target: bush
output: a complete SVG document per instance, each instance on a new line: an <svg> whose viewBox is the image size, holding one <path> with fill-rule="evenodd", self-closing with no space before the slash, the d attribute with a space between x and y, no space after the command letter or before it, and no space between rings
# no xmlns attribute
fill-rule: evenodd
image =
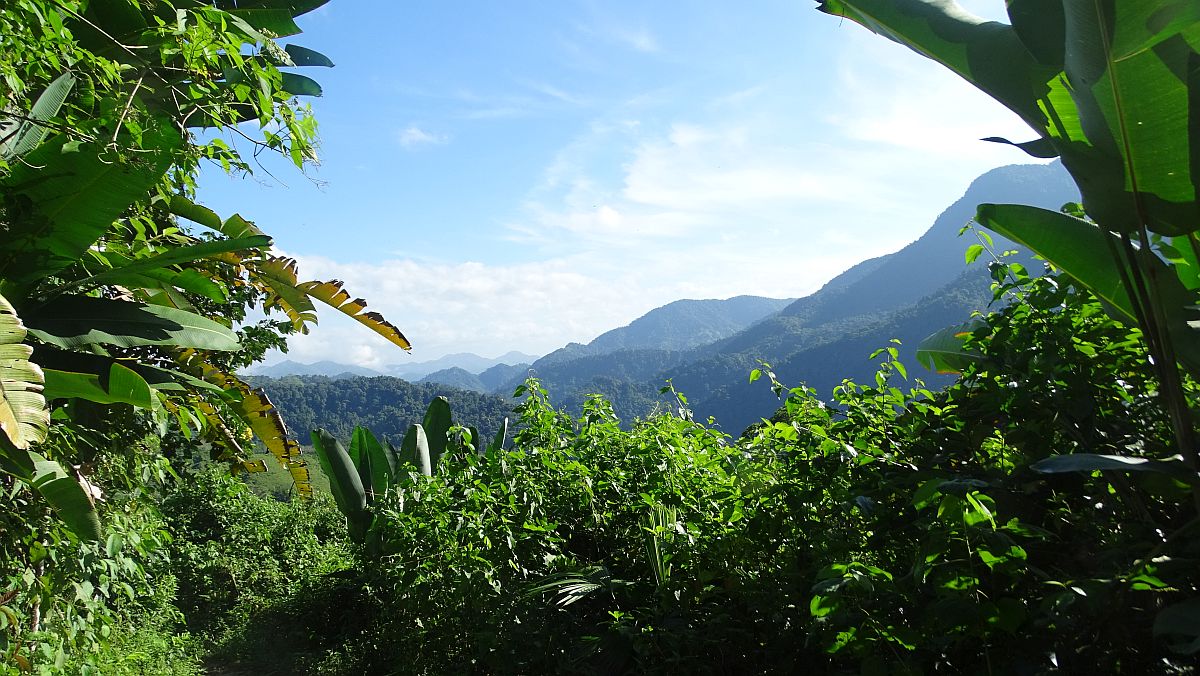
<svg viewBox="0 0 1200 676"><path fill-rule="evenodd" d="M1191 564L1199 554L1187 486L1163 471L1038 473L1046 459L1072 452L1159 458L1170 469L1171 436L1137 335L1109 320L1095 299L1060 278L1020 281L1018 301L987 317L966 345L981 357L956 385L934 393L917 381L901 390L907 371L887 346L873 384L842 383L831 407L806 388L787 389L764 370L786 406L740 440L693 422L681 395L678 416L659 415L622 431L607 402L594 397L575 421L552 408L543 389L531 380L513 449L483 456L464 452L445 458L432 478L413 473L374 505L382 522L382 554L358 551L359 569L325 588L331 606L323 616L340 643L304 667L322 673L787 673L804 666L816 672L921 673L937 670L1039 673L1056 669L1138 673L1184 666L1171 650L1187 650L1190 628L1179 623L1151 632L1156 616L1185 617L1200 578Z"/></svg>
<svg viewBox="0 0 1200 676"><path fill-rule="evenodd" d="M213 647L215 659L263 664L274 666L307 649L313 629L323 629L306 616L289 617L282 609L311 593L328 576L351 565L351 551L343 536L344 525L328 496L320 494L311 501L282 502L256 496L239 480L215 469L187 476L164 500L161 511L174 538L171 545L171 566L179 581L177 604L190 630L202 636ZM277 620L269 627L266 618Z"/></svg>

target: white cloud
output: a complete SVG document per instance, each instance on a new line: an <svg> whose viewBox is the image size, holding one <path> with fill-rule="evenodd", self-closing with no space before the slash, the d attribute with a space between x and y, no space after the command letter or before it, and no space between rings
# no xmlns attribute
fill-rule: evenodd
<svg viewBox="0 0 1200 676"><path fill-rule="evenodd" d="M654 35L644 26L635 28L621 27L614 28L611 32L612 37L621 43L637 51L645 53L652 53L660 51L660 46Z"/></svg>
<svg viewBox="0 0 1200 676"><path fill-rule="evenodd" d="M398 132L396 137L401 146L407 149L413 149L424 146L439 145L449 142L449 137L443 134L427 131L415 125L411 125Z"/></svg>
<svg viewBox="0 0 1200 676"><path fill-rule="evenodd" d="M506 224L508 238L526 244L523 264L448 263L401 258L377 264L354 264L301 256L305 276L344 279L350 293L366 298L414 341L415 354L408 358L358 325L328 310L312 335L294 339L292 357L301 361L328 359L378 366L463 351L495 355L512 349L541 354L571 341L587 341L658 306L682 298L719 298L742 294L797 297L813 291L830 278L861 260L893 251L918 237L978 174L998 165L1034 161L1013 148L977 141L983 136L1031 137L1019 120L936 64L846 22L837 53L830 54L832 84L815 93L794 94L806 81L771 75L767 83L708 95L707 101L689 92L687 111L677 105L680 92L662 87L602 109L600 98L588 101L596 116L548 162ZM494 96L461 91L448 95L472 117L518 116L584 105L582 96L536 80L518 81L525 93ZM578 30L646 52L660 49L649 30L623 31L601 21ZM447 142L448 138L413 125L398 135L405 148Z"/></svg>
<svg viewBox="0 0 1200 676"><path fill-rule="evenodd" d="M415 346L410 357L361 326L333 311L320 312L321 324L308 335L292 338L290 358L302 361L329 359L372 367L435 358L445 353L467 350L486 355L517 349L532 352L547 352L564 344L564 337L593 337L617 324L631 321L625 300L631 289L577 269L577 265L568 259L509 266L489 266L476 262L452 264L428 263L402 259L373 264L336 262L322 257L299 256L299 264L306 277L342 279L350 294L368 299L369 305L399 327Z"/></svg>

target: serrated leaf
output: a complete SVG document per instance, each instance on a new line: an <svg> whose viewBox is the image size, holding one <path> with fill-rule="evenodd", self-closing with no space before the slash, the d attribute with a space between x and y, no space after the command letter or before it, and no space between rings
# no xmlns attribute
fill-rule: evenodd
<svg viewBox="0 0 1200 676"><path fill-rule="evenodd" d="M312 298L327 304L371 329L402 349L411 350L411 345L397 327L389 322L381 314L366 311L367 302L362 299L351 299L350 295L342 288L342 282L337 279L327 282L313 281L300 284L297 288Z"/></svg>

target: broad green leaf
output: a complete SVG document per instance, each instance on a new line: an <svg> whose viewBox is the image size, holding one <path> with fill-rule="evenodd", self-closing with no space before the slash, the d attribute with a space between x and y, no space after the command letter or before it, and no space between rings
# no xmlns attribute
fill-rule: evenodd
<svg viewBox="0 0 1200 676"><path fill-rule="evenodd" d="M496 434L488 448L488 452L493 453L499 452L503 450L506 440L509 428L509 418L505 416Z"/></svg>
<svg viewBox="0 0 1200 676"><path fill-rule="evenodd" d="M258 31L268 31L276 37L285 37L295 35L301 32L300 28L294 23L292 10L286 9L260 8L241 9L227 9L230 15L242 20L247 24Z"/></svg>
<svg viewBox="0 0 1200 676"><path fill-rule="evenodd" d="M1200 4L1175 0L1144 0L1116 3L1091 0L1065 0L1064 74L1087 141L1086 149L1064 148L1064 162L1079 184L1088 214L1111 230L1134 233L1143 225L1152 231L1173 236L1200 229L1200 205L1197 201L1196 176L1191 175L1200 143L1200 120L1193 94L1200 83L1195 66L1200 35Z"/></svg>
<svg viewBox="0 0 1200 676"><path fill-rule="evenodd" d="M1145 458L1095 454L1077 453L1065 455L1052 456L1031 465L1031 469L1042 473L1087 472L1101 470L1152 472L1166 474L1181 481L1191 484L1200 484L1200 473L1188 467L1182 459L1154 460Z"/></svg>
<svg viewBox="0 0 1200 676"><path fill-rule="evenodd" d="M176 246L156 255L122 264L118 267L81 280L70 286L93 286L112 283L117 279L126 278L131 275L144 274L170 266L192 262L224 253L271 247L271 238L266 235L241 238L207 241L185 246Z"/></svg>
<svg viewBox="0 0 1200 676"><path fill-rule="evenodd" d="M980 365L988 362L983 354L975 350L967 350L964 346L964 339L986 323L976 320L942 329L922 340L917 348L916 356L918 361L929 370L944 374L955 374L963 372L971 365Z"/></svg>
<svg viewBox="0 0 1200 676"><path fill-rule="evenodd" d="M1121 271L1110 252L1120 246L1118 239L1086 221L1058 212L1022 205L981 204L975 218L980 224L1030 249L1075 279L1120 313L1122 320L1136 325L1136 313L1122 281ZM1194 373L1200 373L1200 332L1190 323L1200 318L1195 309L1195 294L1188 291L1173 269L1156 256L1143 255L1139 262L1155 283L1180 362Z"/></svg>
<svg viewBox="0 0 1200 676"><path fill-rule="evenodd" d="M231 330L212 320L174 308L85 296L63 296L34 309L26 316L30 332L44 342L67 349L74 349L99 343L125 347L156 345L223 351L230 351L239 349L237 337Z"/></svg>
<svg viewBox="0 0 1200 676"><path fill-rule="evenodd" d="M317 51L296 45L289 44L285 46L285 50L295 66L302 67L310 66L313 67L333 67L334 63L325 55Z"/></svg>
<svg viewBox="0 0 1200 676"><path fill-rule="evenodd" d="M428 442L431 467L436 468L445 452L448 441L448 433L453 424L450 404L444 396L438 396L432 400L424 416L423 423L423 430Z"/></svg>
<svg viewBox="0 0 1200 676"><path fill-rule="evenodd" d="M1042 106L1056 84L1059 68L1038 63L1011 26L984 20L968 13L951 0L819 0L818 10L852 20L870 30L911 48L919 53L944 65L1015 112L1039 133L1049 125L1047 115Z"/></svg>
<svg viewBox="0 0 1200 676"><path fill-rule="evenodd" d="M221 304L228 302L228 292L225 286L216 282L213 278L192 268L186 268L179 272L169 269L151 270L139 273L129 273L121 271L115 271L106 279L106 283L118 285L131 289L143 289L150 293L147 302L157 305L167 305L183 310L194 311L194 307L187 298L180 295L179 290L202 296ZM168 300L157 300L161 296L165 296Z"/></svg>
<svg viewBox="0 0 1200 676"><path fill-rule="evenodd" d="M220 231L230 237L239 238L264 234L254 223L244 218L239 214L235 213L226 219L222 224Z"/></svg>
<svg viewBox="0 0 1200 676"><path fill-rule="evenodd" d="M383 446L369 430L364 429L365 443L365 448L371 464L371 485L376 496L381 496L395 479L398 467L396 455Z"/></svg>
<svg viewBox="0 0 1200 676"><path fill-rule="evenodd" d="M370 515L367 511L367 497L357 469L345 449L337 439L322 428L311 432L312 443L322 469L329 479L330 489L339 508L347 518L352 534L356 541L361 541L369 525Z"/></svg>
<svg viewBox="0 0 1200 676"><path fill-rule="evenodd" d="M2 436L18 449L24 449L45 439L49 424L49 415L43 393L44 376L39 366L29 360L34 350L22 342L26 335L26 329L7 300L0 295L0 431Z"/></svg>
<svg viewBox="0 0 1200 676"><path fill-rule="evenodd" d="M50 128L43 123L57 115L76 81L72 73L68 72L61 75L49 84L31 108L27 118L19 123L15 132L12 136L0 142L0 158L11 159L26 154L38 146L44 140Z"/></svg>
<svg viewBox="0 0 1200 676"><path fill-rule="evenodd" d="M169 200L168 209L172 214L192 221L234 239L239 239L257 236L266 235L250 222L235 213L223 222L213 210L196 203L181 195L172 195Z"/></svg>
<svg viewBox="0 0 1200 676"><path fill-rule="evenodd" d="M431 459L430 447L427 435L423 426L419 424L414 424L409 427L402 444L402 452L405 460L415 465L420 473L425 476L432 476L433 466Z"/></svg>
<svg viewBox="0 0 1200 676"><path fill-rule="evenodd" d="M235 5L240 8L255 8L279 10L289 12L291 16L297 17L314 10L326 4L330 0L238 0ZM232 3L228 0L221 0L218 6L228 8Z"/></svg>
<svg viewBox="0 0 1200 676"><path fill-rule="evenodd" d="M71 398L79 398L103 404L124 403L143 408L150 408L154 406L155 396L150 386L138 373L114 360L107 372L102 374L64 371L49 368L45 369L46 383L46 396L48 400Z"/></svg>
<svg viewBox="0 0 1200 676"><path fill-rule="evenodd" d="M465 440L476 453L477 455L481 455L483 446L481 434L475 426L469 426L467 433L469 438Z"/></svg>
<svg viewBox="0 0 1200 676"><path fill-rule="evenodd" d="M1200 229L1199 178L1191 174L1200 141L1200 120L1192 94L1200 83L1195 66L1200 35L1200 4L1186 0L1140 0L1136 2L1097 2L1093 0L1065 0L1061 4L1019 0L1008 4L1013 27L972 17L950 0L823 0L818 9L851 20L903 44L949 68L1017 114L1058 152L1078 185L1088 214L1114 232L1133 233L1142 227L1171 237ZM1025 148L1049 156L1044 142Z"/></svg>
<svg viewBox="0 0 1200 676"><path fill-rule="evenodd" d="M1062 4L1058 2L1047 3L1042 0L1007 0L1007 11L1012 27L1025 47L1041 64L1055 68L1061 69L1064 62L1066 21Z"/></svg>
<svg viewBox="0 0 1200 676"><path fill-rule="evenodd" d="M133 371L153 389L168 391L203 390L211 392L222 392L221 388L183 372L149 366L132 359L115 359L111 357L87 353L62 350L50 347L39 347L35 356L37 361L47 372L46 398L51 399L84 396L79 394L70 394L61 381L62 373L68 373L90 375L100 382L102 378L107 378L113 366L118 365ZM52 370L57 372L53 377L48 373ZM104 403L99 399L86 398Z"/></svg>
<svg viewBox="0 0 1200 676"><path fill-rule="evenodd" d="M63 520L75 535L84 540L99 541L102 537L102 529L97 512L91 498L77 479L66 472L59 463L47 459L39 454L30 452L29 455L34 461L33 473L28 478L29 485L40 493Z"/></svg>
<svg viewBox="0 0 1200 676"><path fill-rule="evenodd" d="M101 45L111 50L113 38L129 38L148 27L138 2L134 0L89 0L85 14L89 21L86 25L100 29Z"/></svg>
<svg viewBox="0 0 1200 676"><path fill-rule="evenodd" d="M319 97L323 95L323 91L320 85L314 80L306 76L294 73L286 72L282 74L282 82L281 87L283 91L295 96L310 96Z"/></svg>
<svg viewBox="0 0 1200 676"><path fill-rule="evenodd" d="M356 426L353 430L349 455L359 474L360 480L367 492L368 503L386 492L393 471L387 453L372 433L366 427Z"/></svg>
<svg viewBox="0 0 1200 676"><path fill-rule="evenodd" d="M145 132L142 145L150 152L134 153L124 160L91 145L85 145L73 152L63 152L67 137L60 135L29 153L25 162L14 164L11 173L1 182L29 200L29 212L10 222L3 253L0 253L0 276L19 282L31 282L59 271L77 261L126 210L131 204L140 199L161 179L172 158L172 150L182 142L179 134L167 126Z"/></svg>

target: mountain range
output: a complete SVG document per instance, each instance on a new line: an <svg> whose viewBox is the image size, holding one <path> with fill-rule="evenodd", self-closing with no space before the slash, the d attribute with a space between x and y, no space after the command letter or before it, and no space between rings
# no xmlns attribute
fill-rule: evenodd
<svg viewBox="0 0 1200 676"><path fill-rule="evenodd" d="M303 376L324 376L336 379L359 376L368 377L389 376L402 378L411 382L419 381L434 373L458 369L471 374L481 374L495 367L525 366L537 359L536 355L525 354L517 351L511 351L494 358L487 358L471 353L457 353L422 362L389 365L383 369L374 369L329 361L321 361L307 364L288 360L269 365L257 365L246 370L245 375L278 378L294 375ZM450 384L439 378L430 382Z"/></svg>
<svg viewBox="0 0 1200 676"><path fill-rule="evenodd" d="M655 309L626 326L605 333L587 344L571 343L540 358L511 353L491 361L469 354L389 369L402 377L506 396L530 374L540 378L557 404L575 412L591 392L606 395L623 421L646 415L657 406L676 406L659 392L668 379L687 398L698 420L712 416L733 435L775 410L779 403L766 383L748 383L748 372L767 361L785 386L807 385L826 398L845 377L868 382L876 367L867 356L894 338L901 341L899 359L909 367L909 376L936 386L948 378L921 369L914 358L917 343L938 329L965 321L974 310L985 310L992 299L990 277L984 260L968 266L962 254L975 238L958 237L980 203L1019 203L1054 209L1078 199L1078 191L1058 163L1008 166L989 171L972 182L963 197L944 210L922 237L897 252L861 262L840 274L811 295L794 300L743 296L722 300L680 300ZM994 252L1016 248L1012 243L995 236ZM1024 254L1018 259L1036 272L1031 256Z"/></svg>
<svg viewBox="0 0 1200 676"><path fill-rule="evenodd" d="M667 342L652 348L637 344L609 350L568 346L532 363L531 369L568 408L576 408L588 392L621 393L613 406L625 419L646 413L656 403L666 403L658 392L668 378L685 395L698 418L713 416L733 434L768 414L779 404L767 384L748 382L748 373L766 361L787 386L805 384L827 398L844 378L869 379L876 367L866 357L893 338L901 339L900 360L911 367L910 374L935 385L947 378L923 371L915 360L916 345L926 336L943 327L965 321L973 310L984 310L991 299L989 274L983 261L967 267L963 253L975 239L959 238L959 231L970 222L979 203L1022 203L1053 209L1078 199L1078 192L1060 163L1040 165L1014 165L989 171L972 182L963 197L944 210L925 234L899 251L859 263L830 281L815 293L792 302L731 335L700 345ZM669 323L673 304L653 311L630 325ZM1016 246L995 236L996 253ZM1028 254L1019 259L1030 265Z"/></svg>

